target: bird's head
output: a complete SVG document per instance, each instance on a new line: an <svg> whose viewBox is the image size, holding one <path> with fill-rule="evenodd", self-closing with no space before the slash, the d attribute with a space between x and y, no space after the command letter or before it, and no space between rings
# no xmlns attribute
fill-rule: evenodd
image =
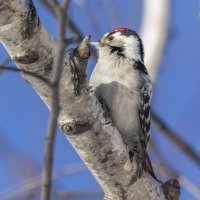
<svg viewBox="0 0 200 200"><path fill-rule="evenodd" d="M108 47L110 48L110 52L111 54L114 53L122 57L128 58L130 59L134 59L134 60L143 62L143 59L144 55L142 42L138 34L134 31L130 29L124 28L117 28L115 29L110 31L103 36L99 42L90 42L90 44L95 46L96 48L100 50L104 48L102 47Z"/></svg>

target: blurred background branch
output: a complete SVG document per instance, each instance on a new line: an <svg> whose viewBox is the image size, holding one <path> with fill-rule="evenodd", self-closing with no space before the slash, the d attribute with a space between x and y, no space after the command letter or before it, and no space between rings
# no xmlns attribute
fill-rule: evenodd
<svg viewBox="0 0 200 200"><path fill-rule="evenodd" d="M169 24L168 20L170 12L169 11L170 5L170 1L164 0L155 0L151 1L147 0L144 0L143 12L141 28L141 37L143 41L145 52L145 64L147 68L153 82L155 81L163 54L163 50L167 39Z"/></svg>
<svg viewBox="0 0 200 200"><path fill-rule="evenodd" d="M75 24L71 18L69 17L71 16L67 16L67 20L65 21L66 25L66 27L70 29L73 34L74 34L77 39L77 42L81 43L80 42L82 41L83 37L83 35L79 29ZM56 16L56 14L55 7L46 0L36 0L39 1L46 9L47 7L47 10L55 16Z"/></svg>
<svg viewBox="0 0 200 200"><path fill-rule="evenodd" d="M52 1L57 17L58 22L57 35L57 55L55 56L55 60L54 67L52 72L51 83L52 83L51 88L52 92L51 93L51 112L47 131L45 141L45 145L44 166L42 184L41 195L41 199L44 200L50 200L51 196L51 188L53 161L54 151L55 137L57 126L57 118L58 120L60 106L59 101L59 87L61 76L62 69L65 50L66 45L65 42L65 35L66 31L65 29L65 25L67 21L67 13L70 0L63 0L63 2L59 4L58 2L54 1Z"/></svg>
<svg viewBox="0 0 200 200"><path fill-rule="evenodd" d="M194 149L181 138L178 135L178 134L173 131L154 113L152 111L151 115L152 121L155 126L159 129L160 129L160 133L162 133L172 142L185 154L191 159L200 167L200 156L196 151L195 153Z"/></svg>
<svg viewBox="0 0 200 200"><path fill-rule="evenodd" d="M40 188L42 180L42 175L38 175L31 178L27 178L27 180L23 181L21 184L9 189L9 190L0 194L0 199L3 200L10 200L18 198L26 198L27 195L33 191L37 191L37 195L39 195L40 191L41 191ZM77 163L79 164L72 164L64 166L57 170L54 170L52 177L52 180L55 181L60 178L75 174L84 172L88 170L86 166L83 164L81 163Z"/></svg>
<svg viewBox="0 0 200 200"><path fill-rule="evenodd" d="M151 140L151 148L159 161L159 162L154 165L155 168L157 172L160 171L160 175L161 174L166 177L175 177L180 181L181 185L181 187L183 187L189 192L190 192L195 199L195 200L199 200L200 198L200 190L198 186L183 174L180 173L176 170L166 161L166 157L161 153L157 144L154 140Z"/></svg>

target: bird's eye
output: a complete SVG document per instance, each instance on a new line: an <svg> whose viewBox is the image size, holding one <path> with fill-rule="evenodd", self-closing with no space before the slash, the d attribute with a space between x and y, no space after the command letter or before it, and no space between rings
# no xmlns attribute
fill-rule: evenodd
<svg viewBox="0 0 200 200"><path fill-rule="evenodd" d="M108 39L108 41L112 41L114 38L114 36L109 36Z"/></svg>

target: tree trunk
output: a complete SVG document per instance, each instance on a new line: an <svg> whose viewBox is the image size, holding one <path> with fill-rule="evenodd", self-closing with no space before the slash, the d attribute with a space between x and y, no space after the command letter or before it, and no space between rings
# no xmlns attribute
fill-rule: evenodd
<svg viewBox="0 0 200 200"><path fill-rule="evenodd" d="M162 184L153 179L150 175L138 166L135 159L130 161L129 155L118 131L113 125L110 120L106 115L100 104L88 86L88 82L85 75L85 72L89 55L89 49L87 43L88 38L86 38L77 49L67 51L65 55L59 89L60 112L59 114L58 123L61 129L95 177L104 191L105 195L105 199L114 200L154 200L179 199L179 192L178 183L174 180ZM50 103L52 98L51 89L49 84L52 74L52 70L56 52L56 43L49 34L40 22L31 0L0 0L0 40L16 64L18 68L29 73L21 72L24 79L29 82L51 111Z"/></svg>

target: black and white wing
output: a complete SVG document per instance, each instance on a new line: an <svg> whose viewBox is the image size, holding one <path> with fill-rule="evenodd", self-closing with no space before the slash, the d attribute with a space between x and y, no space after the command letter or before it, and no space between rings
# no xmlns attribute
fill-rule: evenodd
<svg viewBox="0 0 200 200"><path fill-rule="evenodd" d="M150 78L148 74L148 73L143 74L143 78L142 82L143 82L141 89L140 100L141 105L140 103L139 115L141 127L141 133L143 137L144 147L146 148L148 142L150 137L150 127L151 123L150 114L151 109L150 106L152 94L152 86Z"/></svg>
<svg viewBox="0 0 200 200"><path fill-rule="evenodd" d="M137 68L139 71L141 79L140 86L140 105L139 110L140 130L140 144L141 156L142 160L143 168L147 171L157 180L158 180L156 177L149 158L147 151L147 144L149 140L150 136L150 130L151 120L150 115L151 109L150 105L152 96L152 86L150 78L146 69L143 63L138 63Z"/></svg>
<svg viewBox="0 0 200 200"><path fill-rule="evenodd" d="M152 86L151 82L150 77L146 69L146 68L142 62L138 61L139 62L135 62L134 67L138 71L140 78L139 91L140 89L140 100L139 111L139 115L141 134L141 142L142 142L145 149L149 140L150 134L150 126L151 122L150 115L150 106L152 94Z"/></svg>

